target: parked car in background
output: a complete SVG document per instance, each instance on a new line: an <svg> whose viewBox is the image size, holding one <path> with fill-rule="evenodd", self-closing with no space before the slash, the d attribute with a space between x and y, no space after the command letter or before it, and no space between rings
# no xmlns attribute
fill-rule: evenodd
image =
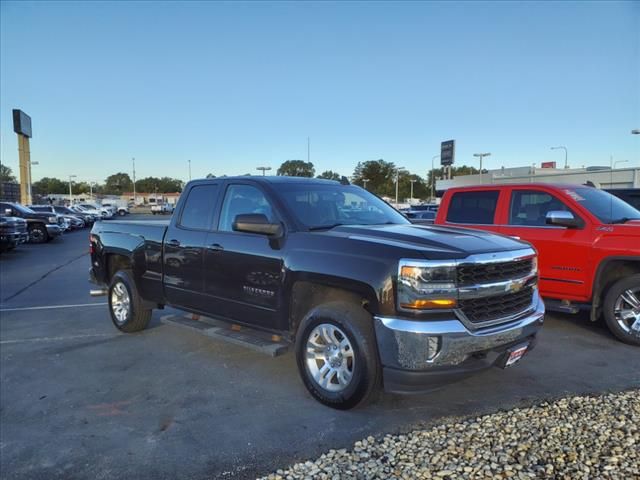
<svg viewBox="0 0 640 480"><path fill-rule="evenodd" d="M276 355L294 349L301 379L313 398L333 408L348 409L366 401L382 382L387 391L406 393L426 391L492 366L507 367L518 361L535 346L536 335L543 323L544 307L537 290L537 261L535 251L527 243L485 232L412 225L392 207L360 187L327 180L275 176L271 177L232 177L189 182L170 222L113 222L94 225L90 237L90 280L99 286L91 295L107 295L113 326L126 333L146 329L153 309L170 305L186 311L215 318L219 323L183 317L174 318L174 324Z"/></svg>
<svg viewBox="0 0 640 480"><path fill-rule="evenodd" d="M72 211L80 214L89 215L93 218L93 222L99 221L103 218L102 213L96 209L83 208L78 205L73 205L69 207L64 208L68 208Z"/></svg>
<svg viewBox="0 0 640 480"><path fill-rule="evenodd" d="M404 212L404 213L411 222L415 224L433 224L436 216L436 212L429 210L412 210L410 209Z"/></svg>
<svg viewBox="0 0 640 480"><path fill-rule="evenodd" d="M68 207L60 206L53 206L53 209L57 214L75 216L81 218L84 222L86 226L91 227L96 220L95 216L89 213L75 211Z"/></svg>
<svg viewBox="0 0 640 480"><path fill-rule="evenodd" d="M172 214L174 210L174 206L171 204L164 202L160 202L151 206L151 210L152 214Z"/></svg>
<svg viewBox="0 0 640 480"><path fill-rule="evenodd" d="M640 188L630 188L628 189L606 189L607 192L621 199L636 209L640 211Z"/></svg>
<svg viewBox="0 0 640 480"><path fill-rule="evenodd" d="M583 307L590 308L592 321L603 315L609 328L621 341L640 346L640 212L617 197L602 190L587 186L539 184L493 185L453 188L445 191L435 224L480 229L502 234L530 242L539 251L540 291L550 309L574 313Z"/></svg>
<svg viewBox="0 0 640 480"><path fill-rule="evenodd" d="M43 212L36 212L18 203L8 202L0 202L0 212L2 212L7 216L18 217L24 219L27 223L27 228L29 236L30 243L45 243L62 234L64 227L64 220L55 214Z"/></svg>
<svg viewBox="0 0 640 480"><path fill-rule="evenodd" d="M17 246L28 241L27 222L21 218L2 215L0 213L0 252L6 252L12 250Z"/></svg>
<svg viewBox="0 0 640 480"><path fill-rule="evenodd" d="M112 209L115 215L124 216L129 214L129 207L127 202L121 201L110 201L106 203L103 202L101 206L103 207Z"/></svg>
<svg viewBox="0 0 640 480"><path fill-rule="evenodd" d="M109 207L105 207L98 205L87 203L81 203L77 205L83 209L94 210L99 212L102 218L111 218L115 215L114 209Z"/></svg>
<svg viewBox="0 0 640 480"><path fill-rule="evenodd" d="M50 213L55 214L63 218L65 225L65 230L74 230L84 228L86 225L84 219L79 216L79 214L75 214L63 213L57 212L55 207L51 205L32 205L28 207L37 212L46 212Z"/></svg>

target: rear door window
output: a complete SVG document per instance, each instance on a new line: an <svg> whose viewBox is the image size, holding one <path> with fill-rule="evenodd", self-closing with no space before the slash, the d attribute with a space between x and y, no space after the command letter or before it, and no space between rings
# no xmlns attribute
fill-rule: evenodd
<svg viewBox="0 0 640 480"><path fill-rule="evenodd" d="M493 224L499 196L499 190L487 190L485 191L479 191L457 192L453 194L449 206L446 218L447 222L469 224Z"/></svg>
<svg viewBox="0 0 640 480"><path fill-rule="evenodd" d="M184 206L182 212L179 224L182 227L195 230L210 230L212 226L214 210L218 193L218 184L195 185L189 192Z"/></svg>

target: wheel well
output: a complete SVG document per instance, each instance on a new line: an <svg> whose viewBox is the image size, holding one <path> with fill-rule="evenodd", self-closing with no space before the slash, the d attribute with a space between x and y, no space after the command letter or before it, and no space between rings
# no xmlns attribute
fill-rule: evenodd
<svg viewBox="0 0 640 480"><path fill-rule="evenodd" d="M608 261L599 267L596 281L594 286L591 317L592 320L596 320L600 315L600 308L604 299L603 297L611 286L620 279L635 274L640 273L640 261L627 259L613 259Z"/></svg>
<svg viewBox="0 0 640 480"><path fill-rule="evenodd" d="M127 257L123 255L115 254L110 254L107 259L107 281L111 281L112 277L117 271L125 269L131 269L131 260Z"/></svg>
<svg viewBox="0 0 640 480"><path fill-rule="evenodd" d="M369 311L370 302L363 295L347 290L311 282L300 281L294 284L292 291L289 318L289 329L291 334L295 334L300 323L308 312L315 307L324 303L339 301L355 304Z"/></svg>

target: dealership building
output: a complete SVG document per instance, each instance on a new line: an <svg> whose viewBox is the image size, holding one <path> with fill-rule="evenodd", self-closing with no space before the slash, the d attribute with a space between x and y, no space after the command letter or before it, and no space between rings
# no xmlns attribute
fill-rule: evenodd
<svg viewBox="0 0 640 480"><path fill-rule="evenodd" d="M607 167L591 167L572 169L542 168L528 167L504 168L493 170L487 170L482 174L456 176L449 180L436 180L436 192L440 197L447 188L486 184L546 183L559 183L580 185L589 184L599 188L607 189L614 188L640 188L640 167L634 167L614 169Z"/></svg>

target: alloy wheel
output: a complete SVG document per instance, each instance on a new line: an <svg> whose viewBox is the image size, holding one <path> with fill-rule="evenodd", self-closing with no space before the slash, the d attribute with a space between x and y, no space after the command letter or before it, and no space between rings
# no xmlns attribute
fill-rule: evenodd
<svg viewBox="0 0 640 480"><path fill-rule="evenodd" d="M636 335L640 335L640 286L623 291L616 300L614 306L614 315L618 323L623 330L628 333L635 333Z"/></svg>
<svg viewBox="0 0 640 480"><path fill-rule="evenodd" d="M355 364L355 358L353 348L346 334L339 328L332 324L324 323L315 327L308 336L306 346L306 367L314 381L321 387L332 392L339 392L347 388L353 376Z"/></svg>
<svg viewBox="0 0 640 480"><path fill-rule="evenodd" d="M118 282L113 286L111 294L111 308L117 323L121 325L125 323L129 317L130 311L130 297L127 289L122 282Z"/></svg>

